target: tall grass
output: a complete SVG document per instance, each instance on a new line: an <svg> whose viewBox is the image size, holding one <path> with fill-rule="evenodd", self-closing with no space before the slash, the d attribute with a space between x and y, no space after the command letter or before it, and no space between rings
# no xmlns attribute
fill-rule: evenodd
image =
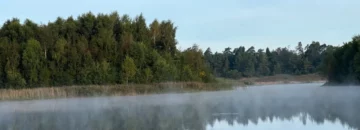
<svg viewBox="0 0 360 130"><path fill-rule="evenodd" d="M238 80L221 78L217 78L217 82L213 83L189 82L169 82L149 84L139 84L117 85L95 85L73 86L52 87L48 87L27 89L0 89L0 100L17 100L38 99L61 98L81 97L96 96L117 96L138 95L160 93L174 93L204 91L212 91L219 90L230 89L234 86L243 86L257 84L275 84L290 83L295 81L300 82L309 82L314 81L325 80L317 74L312 74L310 75L302 75L298 76L286 75L279 75L263 77L245 78Z"/></svg>
<svg viewBox="0 0 360 130"><path fill-rule="evenodd" d="M19 100L38 99L61 98L81 97L96 96L116 96L137 95L159 93L163 93L176 92L174 93L182 92L205 91L210 91L226 89L230 89L232 85L225 83L211 83L189 82L164 82L166 83L144 84L139 84L117 85L96 85L74 86L50 87L37 88L27 89L0 89L0 100Z"/></svg>
<svg viewBox="0 0 360 130"><path fill-rule="evenodd" d="M326 80L326 79L317 74L296 75L295 75L280 74L278 75L270 76L258 77L244 78L239 81L246 83L244 84L249 85L262 85L277 84L281 84L298 83L302 83L321 82Z"/></svg>

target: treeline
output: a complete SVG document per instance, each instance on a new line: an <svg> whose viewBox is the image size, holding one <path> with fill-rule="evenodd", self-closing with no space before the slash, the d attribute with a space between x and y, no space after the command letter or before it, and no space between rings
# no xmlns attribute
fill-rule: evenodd
<svg viewBox="0 0 360 130"><path fill-rule="evenodd" d="M322 72L325 76L327 76L329 82L327 83L330 85L344 84L348 84L359 85L360 83L360 35L353 37L351 42L344 43L344 45L340 47L334 48L331 51L327 56L324 61L325 66L323 67Z"/></svg>
<svg viewBox="0 0 360 130"><path fill-rule="evenodd" d="M209 48L204 52L195 45L183 51L176 48L177 42L175 37L177 28L170 20L163 21L153 20L149 26L142 15L131 18L127 15L120 16L117 12L109 14L98 14L86 13L76 18L70 17L64 19L59 17L53 22L40 25L26 19L23 24L16 18L6 21L0 29L0 88L15 88L49 86L105 84L150 83L172 81L191 81L210 82L215 80L213 74L217 77L236 78L285 74L293 74L297 75L321 72L323 75L327 76L330 82L339 83L349 82L358 84L360 80L360 63L359 42L360 36L356 36L342 47L335 47L314 42L303 47L300 41L294 50L287 47L272 50L268 48L255 50L254 47L246 48L241 46L233 49L227 48L222 52L213 53Z"/></svg>
<svg viewBox="0 0 360 130"><path fill-rule="evenodd" d="M209 82L213 80L211 73L207 67L203 57L203 53L196 45L183 51L179 51L176 47L177 42L175 38L176 28L171 21L160 21L154 20L148 27L142 14L132 19L126 15L120 16L115 12L110 14L101 14L95 15L91 13L84 14L76 18L70 17L66 19L58 18L54 22L50 22L45 25L39 25L29 20L25 20L23 24L16 18L6 21L0 29L0 88L14 88L48 86L75 85L98 84L139 83L145 83L169 81L198 81Z"/></svg>
<svg viewBox="0 0 360 130"><path fill-rule="evenodd" d="M314 42L304 47L300 41L294 50L286 47L282 48L278 48L270 51L268 47L266 50L261 49L255 50L255 48L251 47L247 49L241 46L238 48L230 49L232 48L227 48L221 53L212 53L209 47L205 52L204 55L208 65L209 65L215 76L230 78L237 78L259 76L266 76L280 74L288 74L299 75L304 74L315 73L319 72L324 65L322 61L324 60L329 51L330 51L334 48L325 44L321 44L318 42Z"/></svg>

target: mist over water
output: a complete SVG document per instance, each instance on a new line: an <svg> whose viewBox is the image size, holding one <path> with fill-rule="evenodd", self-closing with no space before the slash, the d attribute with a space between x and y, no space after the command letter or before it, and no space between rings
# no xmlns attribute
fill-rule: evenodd
<svg viewBox="0 0 360 130"><path fill-rule="evenodd" d="M193 130L232 129L246 129L250 130L267 129L336 129L360 129L360 87L319 87L323 84L309 84L275 85L249 87L228 91L209 92L178 94L169 94L138 96L108 97L86 98L59 99L27 101L16 101L0 102L0 130L6 130L11 129L22 130L76 130L80 129L89 130L110 130L114 129L139 130L143 129L158 130L178 130L189 129Z"/></svg>

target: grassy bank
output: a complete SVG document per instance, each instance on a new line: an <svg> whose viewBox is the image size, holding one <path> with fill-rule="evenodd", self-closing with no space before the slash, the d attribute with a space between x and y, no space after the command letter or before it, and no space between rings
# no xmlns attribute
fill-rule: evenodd
<svg viewBox="0 0 360 130"><path fill-rule="evenodd" d="M149 94L168 93L180 93L185 92L208 91L212 91L230 89L235 85L231 83L227 82L207 83L193 82L165 82L167 83L145 84L140 84L118 85L97 85L75 86L53 87L34 88L28 89L0 89L0 100L19 100L40 99L63 98L81 97L98 96L116 96L139 95Z"/></svg>
<svg viewBox="0 0 360 130"><path fill-rule="evenodd" d="M304 83L321 82L325 82L326 80L326 79L317 74L298 75L287 75L283 74L281 75L269 76L263 77L245 78L240 80L240 82L244 82L244 84L249 85L262 85L279 84L283 84L300 83Z"/></svg>
<svg viewBox="0 0 360 130"><path fill-rule="evenodd" d="M324 81L324 79L318 75L314 74L308 75L301 75L297 76L291 75L280 75L261 77L248 78L244 78L237 80L232 79L218 78L216 83L187 82L171 82L148 84L140 84L118 85L94 85L74 86L52 87L35 88L21 89L0 89L0 100L17 100L40 99L63 98L81 97L100 96L116 96L139 95L149 94L170 93L195 92L202 91L213 91L231 89L235 86L260 85L278 84L299 83L308 83L313 82Z"/></svg>
<svg viewBox="0 0 360 130"><path fill-rule="evenodd" d="M317 74L298 75L292 75L280 74L282 75L268 76L260 77L242 78L237 80L235 79L217 78L218 81L226 83L235 84L240 86L259 85L263 85L282 84L301 83L323 82L327 81L326 80L326 79Z"/></svg>

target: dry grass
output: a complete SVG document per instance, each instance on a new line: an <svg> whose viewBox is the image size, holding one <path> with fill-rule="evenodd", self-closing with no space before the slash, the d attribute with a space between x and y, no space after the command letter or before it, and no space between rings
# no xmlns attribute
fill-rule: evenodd
<svg viewBox="0 0 360 130"><path fill-rule="evenodd" d="M322 77L317 74L298 75L287 75L283 74L281 75L270 76L262 77L258 77L241 79L240 81L245 82L249 85L255 84L258 85L275 84L279 84L296 83L307 83L314 82L325 81L326 79Z"/></svg>
<svg viewBox="0 0 360 130"><path fill-rule="evenodd" d="M22 89L0 89L0 100L19 100L38 99L61 98L81 97L96 96L117 96L134 95L138 95L158 93L163 93L176 92L174 93L201 91L212 91L217 90L230 89L234 86L241 86L257 84L257 85L272 84L277 84L303 82L308 82L321 81L325 80L318 75L314 74L308 75L302 75L298 76L286 75L281 75L262 77L250 78L246 78L238 80L233 80L229 79L219 78L217 83L186 82L169 82L149 84L140 84L118 85L95 85L73 86L51 87L36 88Z"/></svg>
<svg viewBox="0 0 360 130"><path fill-rule="evenodd" d="M24 89L0 89L0 100L19 100L38 99L61 98L81 97L96 96L115 96L136 95L157 93L180 92L205 91L209 91L226 89L230 89L232 85L220 83L212 83L206 84L208 83L192 82L164 82L166 83L144 84L140 84L118 85L97 85L75 86L51 87L38 88Z"/></svg>

